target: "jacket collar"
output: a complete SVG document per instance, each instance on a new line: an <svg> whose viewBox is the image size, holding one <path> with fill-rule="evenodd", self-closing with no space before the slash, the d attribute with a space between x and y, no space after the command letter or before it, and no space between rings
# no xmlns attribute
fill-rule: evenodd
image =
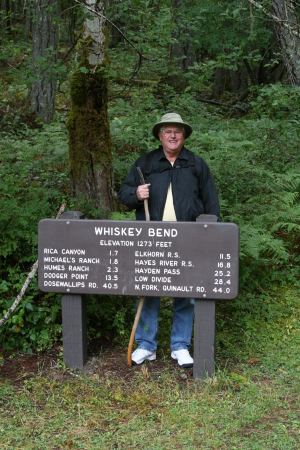
<svg viewBox="0 0 300 450"><path fill-rule="evenodd" d="M188 160L187 152L185 146L183 146L177 158L177 159ZM163 160L163 159L167 160L167 159L164 153L162 145L160 145L159 148L159 160Z"/></svg>

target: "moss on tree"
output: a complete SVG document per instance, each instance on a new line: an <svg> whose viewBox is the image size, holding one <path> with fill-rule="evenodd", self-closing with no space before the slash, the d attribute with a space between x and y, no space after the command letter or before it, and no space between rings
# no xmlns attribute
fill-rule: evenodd
<svg viewBox="0 0 300 450"><path fill-rule="evenodd" d="M107 216L113 209L112 143L107 109L108 93L108 84L104 74L109 62L106 56L103 63L94 67L89 64L88 58L91 39L88 37L82 41L82 57L79 65L72 75L70 82L70 92L72 104L71 111L67 124L69 132L69 161L71 192L75 197L83 193L88 199L97 199L97 206L103 210L103 217Z"/></svg>

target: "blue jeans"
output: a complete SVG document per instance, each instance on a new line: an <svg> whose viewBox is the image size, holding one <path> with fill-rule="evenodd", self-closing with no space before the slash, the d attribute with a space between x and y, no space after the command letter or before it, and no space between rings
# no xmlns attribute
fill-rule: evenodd
<svg viewBox="0 0 300 450"><path fill-rule="evenodd" d="M194 314L194 299L186 298L174 298L173 315L173 320L171 336L171 350L187 349L190 347ZM146 297L143 306L140 319L137 328L135 338L136 342L139 344L139 348L145 349L151 351L155 351L157 348L158 324L158 320L160 308L160 297Z"/></svg>

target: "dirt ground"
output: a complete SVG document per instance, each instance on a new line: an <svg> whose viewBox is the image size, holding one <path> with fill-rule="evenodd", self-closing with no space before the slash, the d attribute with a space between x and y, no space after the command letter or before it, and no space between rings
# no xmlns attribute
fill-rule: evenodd
<svg viewBox="0 0 300 450"><path fill-rule="evenodd" d="M33 354L26 354L18 353L13 355L8 353L4 353L4 357L0 362L0 379L8 379L14 384L20 384L29 379L38 375L48 379L52 379L63 382L70 380L79 374L89 377L97 375L100 378L106 379L108 377L121 381L126 381L130 383L136 376L138 372L142 372L144 376L159 380L163 373L167 373L175 377L178 382L193 381L193 368L183 369L179 368L177 362L172 360L169 353L163 356L158 353L156 361L147 363L142 365L129 367L127 364L127 348L116 347L108 343L99 342L92 344L89 348L87 361L82 369L71 369L62 365L62 347L57 347L49 351Z"/></svg>

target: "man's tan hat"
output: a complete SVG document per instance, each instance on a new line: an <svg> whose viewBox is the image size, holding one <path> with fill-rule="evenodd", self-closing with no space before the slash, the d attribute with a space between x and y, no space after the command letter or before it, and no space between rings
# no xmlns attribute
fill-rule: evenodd
<svg viewBox="0 0 300 450"><path fill-rule="evenodd" d="M187 123L183 122L183 121L180 115L176 113L166 113L161 119L161 121L155 124L152 129L152 133L154 137L158 140L159 140L158 133L161 127L172 124L177 125L184 127L186 133L185 138L187 138L192 134L193 130L191 126Z"/></svg>

